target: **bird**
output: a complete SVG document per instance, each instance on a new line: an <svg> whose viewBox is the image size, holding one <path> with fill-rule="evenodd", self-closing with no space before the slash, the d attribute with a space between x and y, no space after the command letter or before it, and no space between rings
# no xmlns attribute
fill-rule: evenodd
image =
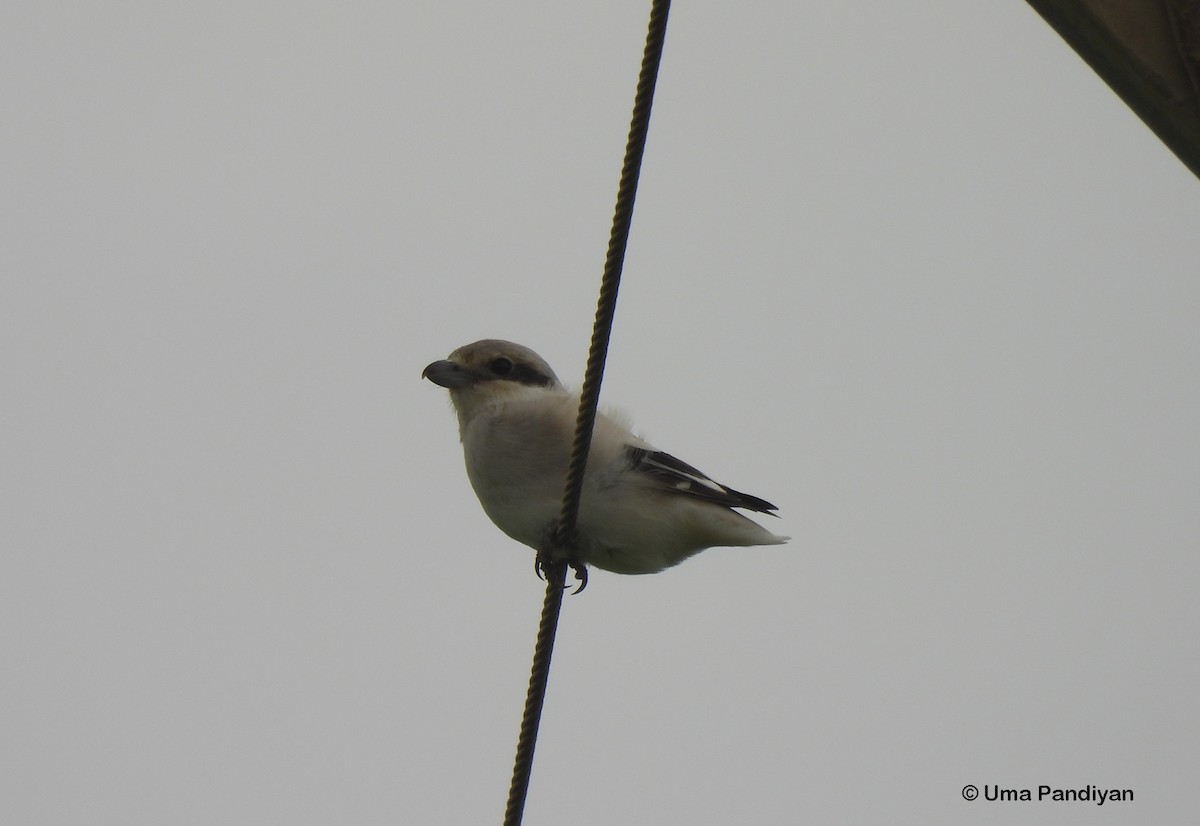
<svg viewBox="0 0 1200 826"><path fill-rule="evenodd" d="M421 377L447 389L456 414L468 478L487 516L503 533L537 551L540 573L543 553L559 517L580 398L565 388L547 362L529 347L499 339L486 339L462 346L424 368ZM581 583L586 582L586 565L620 574L656 574L709 547L773 545L788 541L734 510L739 509L775 516L775 504L715 482L709 476L633 434L620 414L600 411L596 417L580 498L576 538L569 559Z"/></svg>

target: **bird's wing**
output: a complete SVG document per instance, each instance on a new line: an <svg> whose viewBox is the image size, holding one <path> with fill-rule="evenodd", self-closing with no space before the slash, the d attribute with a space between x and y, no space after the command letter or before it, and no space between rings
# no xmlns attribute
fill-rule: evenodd
<svg viewBox="0 0 1200 826"><path fill-rule="evenodd" d="M771 511L777 510L776 506L760 498L739 492L714 481L701 471L665 452L629 445L624 448L632 470L648 477L666 490L693 497L727 507L735 507L773 515Z"/></svg>

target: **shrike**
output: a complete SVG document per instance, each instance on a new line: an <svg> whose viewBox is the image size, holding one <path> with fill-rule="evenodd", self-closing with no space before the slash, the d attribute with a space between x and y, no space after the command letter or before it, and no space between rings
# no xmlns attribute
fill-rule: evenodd
<svg viewBox="0 0 1200 826"><path fill-rule="evenodd" d="M504 340L482 340L456 349L448 358L428 365L421 376L449 390L458 421L468 477L487 515L506 535L539 551L559 515L580 399L563 387L549 365L529 348ZM583 482L577 524L579 561L620 574L656 573L712 546L745 546L779 544L788 541L734 511L733 507L768 514L777 508L768 502L717 483L697 469L646 443L609 415L598 412Z"/></svg>

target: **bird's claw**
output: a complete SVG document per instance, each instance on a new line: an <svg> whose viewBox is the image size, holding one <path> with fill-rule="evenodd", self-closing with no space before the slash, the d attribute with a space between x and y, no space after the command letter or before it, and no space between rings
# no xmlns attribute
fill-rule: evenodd
<svg viewBox="0 0 1200 826"><path fill-rule="evenodd" d="M559 555L552 552L563 547L558 540L556 529L553 525L547 530L542 545L535 558L535 572L540 580L549 581L553 571L556 580L561 573L561 579L564 583L563 588L567 587L565 583L566 575L565 567L569 566L573 572L574 578L579 584L572 593L577 594L582 593L588 582L588 573L585 563L574 556ZM553 569L558 566L562 566L561 572Z"/></svg>
<svg viewBox="0 0 1200 826"><path fill-rule="evenodd" d="M582 592L586 587L588 583L588 572L585 563L577 559L569 559L568 564L572 570L578 585L572 593L576 595Z"/></svg>

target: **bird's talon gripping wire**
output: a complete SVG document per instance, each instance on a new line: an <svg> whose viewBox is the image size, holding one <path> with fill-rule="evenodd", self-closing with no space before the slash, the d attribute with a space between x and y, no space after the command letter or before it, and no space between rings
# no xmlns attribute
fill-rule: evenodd
<svg viewBox="0 0 1200 826"><path fill-rule="evenodd" d="M586 587L588 583L588 572L585 563L577 559L572 559L567 561L573 572L575 580L579 583L575 590L571 593L574 595L581 593Z"/></svg>
<svg viewBox="0 0 1200 826"><path fill-rule="evenodd" d="M554 566L562 566L563 589L568 587L565 583L565 569L568 565L573 572L574 578L579 584L572 593L577 595L584 590L588 581L588 572L584 562L571 554L564 551L566 546L559 539L556 524L550 524L543 535L542 545L535 557L535 572L542 581L549 581Z"/></svg>

